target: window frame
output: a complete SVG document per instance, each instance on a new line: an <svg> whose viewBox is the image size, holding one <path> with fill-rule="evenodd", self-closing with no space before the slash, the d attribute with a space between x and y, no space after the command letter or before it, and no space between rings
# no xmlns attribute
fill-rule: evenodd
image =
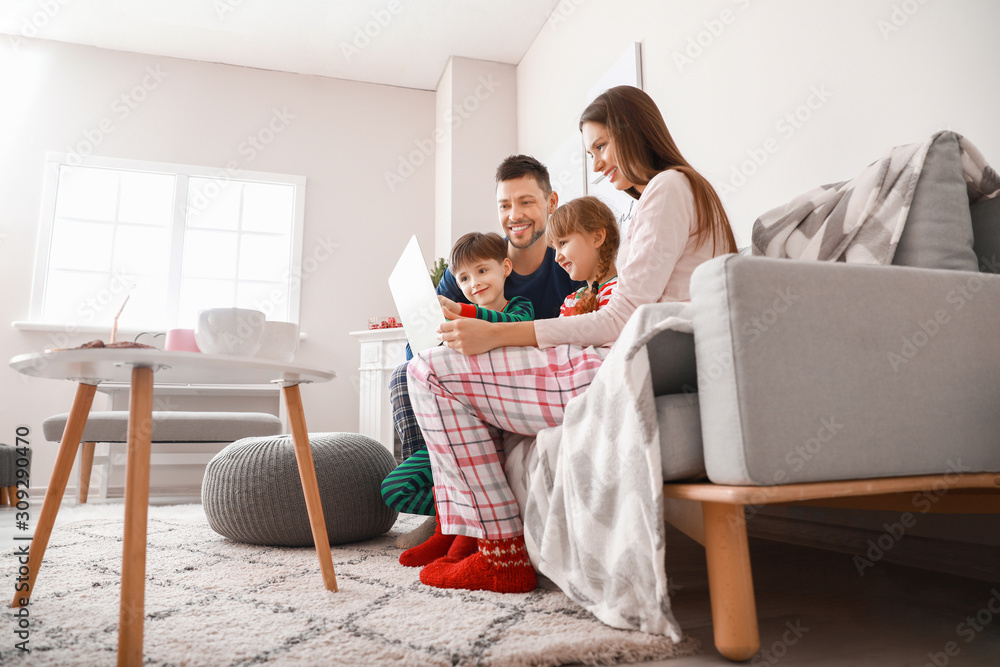
<svg viewBox="0 0 1000 667"><path fill-rule="evenodd" d="M43 319L45 294L56 216L59 173L61 167L87 167L169 174L175 176L173 215L170 224L171 251L166 278L168 282L167 308L171 314L166 319L167 323L175 321L179 309L181 272L187 217L187 208L190 177L207 178L223 182L234 181L286 185L293 187L293 216L290 243L289 273L287 279L288 320L300 324L301 288L301 273L304 221L306 176L244 170L238 167L211 167L119 158L48 152L45 159L41 210L29 310L30 323L43 328L73 324L72 322L51 322ZM88 325L75 327L79 330L95 328Z"/></svg>

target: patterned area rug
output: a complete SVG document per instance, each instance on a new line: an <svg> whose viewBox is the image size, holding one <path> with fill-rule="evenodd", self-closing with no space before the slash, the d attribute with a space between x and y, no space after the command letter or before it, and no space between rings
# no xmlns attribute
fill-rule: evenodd
<svg viewBox="0 0 1000 667"><path fill-rule="evenodd" d="M420 524L421 518L403 514L391 532L381 538L332 549L340 593L324 591L314 549L260 547L233 542L211 531L199 505L149 508L144 650L146 665L542 665L631 663L693 654L698 648L692 639L675 645L666 637L611 629L554 589L520 595L438 590L420 584L417 569L400 566L394 538ZM30 655L13 649L14 610L6 610L0 664L41 666L108 665L115 664L123 523L121 506L64 507L51 538L30 607ZM13 592L15 558L1 558L0 590Z"/></svg>

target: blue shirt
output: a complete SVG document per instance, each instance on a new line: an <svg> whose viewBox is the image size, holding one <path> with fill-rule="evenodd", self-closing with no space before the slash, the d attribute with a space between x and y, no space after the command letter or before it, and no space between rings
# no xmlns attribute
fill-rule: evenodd
<svg viewBox="0 0 1000 667"><path fill-rule="evenodd" d="M548 246L544 259L538 268L531 274L523 275L512 271L505 281L504 296L509 300L516 295L526 298L532 303L535 319L545 319L558 317L561 306L568 295L586 285L586 281L573 281L568 274L555 260L555 250ZM459 303L469 303L450 270L446 269L444 274L437 287L437 293ZM405 352L407 360L413 358L408 344Z"/></svg>
<svg viewBox="0 0 1000 667"><path fill-rule="evenodd" d="M520 296L528 299L532 303L535 319L545 319L558 317L561 306L567 296L586 284L584 281L573 281L562 267L555 262L555 249L548 247L541 265L532 274L524 275L513 272L506 278L504 290L505 298L509 300L514 296ZM450 270L447 268L437 287L437 293L459 303L469 303L462 292Z"/></svg>

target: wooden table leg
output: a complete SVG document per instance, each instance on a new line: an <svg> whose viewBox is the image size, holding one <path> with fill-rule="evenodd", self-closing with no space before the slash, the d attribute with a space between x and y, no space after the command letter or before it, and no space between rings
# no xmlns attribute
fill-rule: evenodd
<svg viewBox="0 0 1000 667"><path fill-rule="evenodd" d="M86 504L88 497L96 442L83 442L81 449L80 476L78 494L78 504Z"/></svg>
<svg viewBox="0 0 1000 667"><path fill-rule="evenodd" d="M739 661L748 660L758 652L760 644L745 518L743 505L712 502L702 502L705 533L705 543L715 643L717 649L727 659Z"/></svg>
<svg viewBox="0 0 1000 667"><path fill-rule="evenodd" d="M132 369L127 445L127 459L123 553L118 652L117 664L122 667L142 664L146 550L152 422L153 384L153 369L136 367Z"/></svg>
<svg viewBox="0 0 1000 667"><path fill-rule="evenodd" d="M16 591L11 607L26 606L34 587L34 583L41 565L57 512L59 508L84 430L96 391L96 385L79 383L61 441L55 464L31 543L27 566L28 570L27 591Z"/></svg>
<svg viewBox="0 0 1000 667"><path fill-rule="evenodd" d="M306 426L300 392L298 385L283 386L283 392L289 417L297 463L304 494L314 542L319 560L325 589L336 592L338 589L318 486L313 459Z"/></svg>

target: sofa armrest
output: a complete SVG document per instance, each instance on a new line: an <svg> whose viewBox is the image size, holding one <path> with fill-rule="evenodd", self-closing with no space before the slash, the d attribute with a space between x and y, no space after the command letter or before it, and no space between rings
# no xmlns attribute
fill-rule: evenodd
<svg viewBox="0 0 1000 667"><path fill-rule="evenodd" d="M780 260L730 255L706 262L695 271L691 283L702 429L708 477L715 483L767 485L829 480L943 473L1000 471L1000 276L972 272Z"/></svg>

